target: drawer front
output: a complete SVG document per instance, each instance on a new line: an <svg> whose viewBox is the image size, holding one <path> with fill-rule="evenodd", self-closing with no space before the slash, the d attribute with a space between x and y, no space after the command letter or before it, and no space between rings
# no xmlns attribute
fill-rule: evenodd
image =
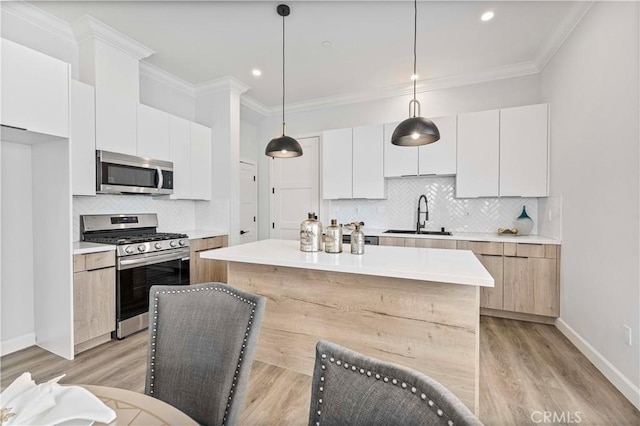
<svg viewBox="0 0 640 426"><path fill-rule="evenodd" d="M545 258L545 245L541 244L524 244L518 243L516 250L516 256L520 257L524 257Z"/></svg>
<svg viewBox="0 0 640 426"><path fill-rule="evenodd" d="M73 266L74 268L74 272L78 272L86 270L85 255L74 255L74 262Z"/></svg>
<svg viewBox="0 0 640 426"><path fill-rule="evenodd" d="M379 245L384 246L395 246L404 247L406 238L396 237L380 237L379 240Z"/></svg>
<svg viewBox="0 0 640 426"><path fill-rule="evenodd" d="M212 237L192 240L189 242L191 251L199 251L219 248L227 246L226 242L227 236L215 236L217 237Z"/></svg>
<svg viewBox="0 0 640 426"><path fill-rule="evenodd" d="M433 239L426 239L410 238L405 240L405 247L431 248L448 249L456 249L457 245L455 240Z"/></svg>
<svg viewBox="0 0 640 426"><path fill-rule="evenodd" d="M115 251L108 251L104 252L93 253L85 255L85 262L86 270L91 270L115 266Z"/></svg>
<svg viewBox="0 0 640 426"><path fill-rule="evenodd" d="M492 255L503 256L503 243L497 242L490 242L468 241L457 241L457 249L466 250L471 250L474 254L481 255Z"/></svg>

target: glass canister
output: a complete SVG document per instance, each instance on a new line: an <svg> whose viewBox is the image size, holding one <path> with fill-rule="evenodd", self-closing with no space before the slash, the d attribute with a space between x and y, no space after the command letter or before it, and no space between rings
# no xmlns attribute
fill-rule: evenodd
<svg viewBox="0 0 640 426"><path fill-rule="evenodd" d="M364 224L363 222L359 222L354 224L355 225L355 229L351 234L350 238L351 254L364 254L365 244L365 235L361 228Z"/></svg>
<svg viewBox="0 0 640 426"><path fill-rule="evenodd" d="M308 213L308 218L301 223L300 232L300 250L304 252L311 252L322 251L322 224L318 220L314 213Z"/></svg>
<svg viewBox="0 0 640 426"><path fill-rule="evenodd" d="M324 248L326 253L342 253L342 231L341 227L337 223L337 219L331 219L331 225L326 228L324 240Z"/></svg>

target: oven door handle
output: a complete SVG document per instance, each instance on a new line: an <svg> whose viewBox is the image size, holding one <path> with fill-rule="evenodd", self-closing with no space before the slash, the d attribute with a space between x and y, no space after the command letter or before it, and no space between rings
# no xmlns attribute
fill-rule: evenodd
<svg viewBox="0 0 640 426"><path fill-rule="evenodd" d="M118 270L124 270L129 269L140 266L144 266L174 260L181 260L188 256L189 254L188 250L181 250L177 252L173 252L169 254L163 254L140 258L132 259L118 259Z"/></svg>

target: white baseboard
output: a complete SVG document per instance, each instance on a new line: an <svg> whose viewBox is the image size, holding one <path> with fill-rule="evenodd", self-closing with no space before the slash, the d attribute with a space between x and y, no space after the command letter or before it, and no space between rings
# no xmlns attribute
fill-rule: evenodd
<svg viewBox="0 0 640 426"><path fill-rule="evenodd" d="M556 328L575 345L582 354L586 356L603 375L632 403L636 408L640 409L640 388L634 384L626 377L612 364L573 329L561 318L558 318L555 323Z"/></svg>
<svg viewBox="0 0 640 426"><path fill-rule="evenodd" d="M8 340L0 342L0 357L20 350L34 345L36 344L36 340L35 333L30 333Z"/></svg>

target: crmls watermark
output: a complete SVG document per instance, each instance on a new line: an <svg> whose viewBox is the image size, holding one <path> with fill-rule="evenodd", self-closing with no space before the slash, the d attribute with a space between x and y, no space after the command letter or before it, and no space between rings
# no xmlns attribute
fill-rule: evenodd
<svg viewBox="0 0 640 426"><path fill-rule="evenodd" d="M578 411L573 412L567 411L558 412L556 411L533 411L530 416L532 422L538 424L553 424L557 423L568 424L574 424L581 423L582 419L581 417L582 413Z"/></svg>

